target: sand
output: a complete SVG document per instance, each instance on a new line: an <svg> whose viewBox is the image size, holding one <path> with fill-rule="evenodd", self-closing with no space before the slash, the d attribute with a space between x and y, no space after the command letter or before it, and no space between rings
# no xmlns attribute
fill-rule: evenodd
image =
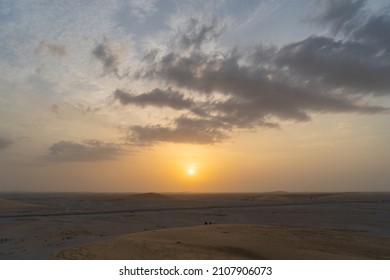
<svg viewBox="0 0 390 280"><path fill-rule="evenodd" d="M32 207L36 207L39 206L35 204L25 203L17 201L10 200L0 199L0 210L3 209L12 209L23 208Z"/></svg>
<svg viewBox="0 0 390 280"><path fill-rule="evenodd" d="M209 225L149 231L127 235L107 241L93 243L63 250L50 258L55 259L111 259L115 260L126 259L255 259L385 259L390 257L390 238L380 238L346 231L309 228L245 225Z"/></svg>
<svg viewBox="0 0 390 280"><path fill-rule="evenodd" d="M302 193L271 192L247 194L168 194L146 193L142 194L64 193L0 193L0 259L15 260L47 259L51 257L62 258L89 258L108 259L112 258L161 259L167 258L188 259L213 259L260 258L293 259L297 258L320 259L390 259L388 248L388 238L390 238L390 193ZM103 245L117 249L104 250L98 248ZM29 207L37 204L41 207ZM203 225L206 221L212 225Z"/></svg>
<svg viewBox="0 0 390 280"><path fill-rule="evenodd" d="M120 195L104 196L97 199L95 199L95 201L106 202L114 202L133 203L140 204L144 203L155 202L170 202L177 201L177 199L173 197L166 195L155 193L140 193L142 194Z"/></svg>

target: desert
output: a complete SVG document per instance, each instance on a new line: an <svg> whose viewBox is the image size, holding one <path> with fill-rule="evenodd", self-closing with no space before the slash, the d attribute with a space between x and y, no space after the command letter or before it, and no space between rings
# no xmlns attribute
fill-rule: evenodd
<svg viewBox="0 0 390 280"><path fill-rule="evenodd" d="M390 259L390 225L388 215L390 208L390 193L351 192L347 193L301 193L271 192L269 193L227 193L205 194L169 193L2 193L0 203L0 259L184 259Z"/></svg>

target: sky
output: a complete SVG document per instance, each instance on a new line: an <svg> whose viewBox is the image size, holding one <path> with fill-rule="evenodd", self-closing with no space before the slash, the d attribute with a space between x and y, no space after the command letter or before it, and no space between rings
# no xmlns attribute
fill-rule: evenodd
<svg viewBox="0 0 390 280"><path fill-rule="evenodd" d="M390 4L383 0L260 0L180 1L176 0L92 1L26 1L0 0L0 191L101 192L244 192L299 191L325 192L338 191L390 191Z"/></svg>

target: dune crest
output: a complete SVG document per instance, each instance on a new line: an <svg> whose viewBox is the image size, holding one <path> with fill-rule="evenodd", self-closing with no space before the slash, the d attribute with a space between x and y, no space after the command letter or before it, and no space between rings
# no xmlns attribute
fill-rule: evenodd
<svg viewBox="0 0 390 280"><path fill-rule="evenodd" d="M141 203L148 202L164 202L177 201L177 198L171 197L170 196L157 193L150 192L148 193L143 193L126 195L120 194L122 195L115 195L98 199L96 199L96 201L105 202L137 202Z"/></svg>
<svg viewBox="0 0 390 280"><path fill-rule="evenodd" d="M310 228L300 228L281 226L234 225L205 225L190 227L158 230L131 234L114 239L66 249L51 257L55 259L384 259L390 257L390 238L383 238L357 234L349 231L329 230Z"/></svg>

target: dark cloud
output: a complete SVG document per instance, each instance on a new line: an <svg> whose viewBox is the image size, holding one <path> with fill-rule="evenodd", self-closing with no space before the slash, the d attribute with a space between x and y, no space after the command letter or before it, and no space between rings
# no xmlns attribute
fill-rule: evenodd
<svg viewBox="0 0 390 280"><path fill-rule="evenodd" d="M311 81L321 81L324 86L332 86L347 89L356 94L367 93L377 95L390 94L390 58L387 53L382 52L375 46L353 41L335 41L334 39L325 37L311 37L301 41L287 46L281 49L277 56L277 63L282 67L288 66L291 70L296 71L301 79L307 79Z"/></svg>
<svg viewBox="0 0 390 280"><path fill-rule="evenodd" d="M190 109L194 106L194 102L190 98L185 98L183 94L177 91L174 91L169 88L165 90L157 88L149 92L138 95L133 94L125 92L119 89L116 90L113 95L115 99L119 101L123 105L132 104L143 107L148 106L165 107L169 107L176 110Z"/></svg>
<svg viewBox="0 0 390 280"><path fill-rule="evenodd" d="M213 17L207 22L201 22L198 18L193 18L189 19L187 27L180 39L179 44L185 49L189 49L191 48L198 49L205 43L214 40L220 36L221 31L218 25L217 17Z"/></svg>
<svg viewBox="0 0 390 280"><path fill-rule="evenodd" d="M268 92L251 95L220 100L202 101L192 101L191 106L183 107L195 115L191 117L184 115L174 120L172 126L150 125L144 127L138 126L132 126L130 140L142 145L146 143L165 142L179 142L205 144L212 144L220 142L229 138L230 132L234 129L244 129L260 127L271 128L279 128L278 124L269 120L275 117L282 119L300 121L306 121L310 119L309 112L345 112L368 113L378 113L384 109L374 106L360 105L353 100L334 96L330 96L322 94L313 94L301 90L285 89L281 86L270 87ZM148 104L154 106L161 106L161 102L149 103ZM170 102L164 102L164 106L170 106ZM134 95L130 95L130 100L133 102Z"/></svg>
<svg viewBox="0 0 390 280"><path fill-rule="evenodd" d="M58 116L60 115L59 108L59 106L55 104L52 104L50 108L50 111L54 114Z"/></svg>
<svg viewBox="0 0 390 280"><path fill-rule="evenodd" d="M310 46L312 39L309 40L307 49L304 42L286 47L275 53L275 59L279 64L270 69L260 64L243 64L239 61L245 59L233 52L222 59L213 57L209 57L204 54L194 53L189 56L182 56L177 53L169 53L160 60L156 67L145 73L144 77L151 79L158 79L178 87L196 91L202 94L209 95L220 93L231 98L227 103L220 102L204 108L209 109L227 110L229 114L241 111L249 113L258 112L257 117L268 115L286 119L302 120L307 118L302 116L305 111L337 112L360 112L364 113L379 112L382 108L356 104L355 100L329 92L324 94L320 89L316 90L297 80L293 73L283 73L283 67L287 65L305 73L305 79L315 79L311 75L318 79L320 74L328 70L318 63L317 58L311 66L310 61L311 50L318 51L318 46ZM389 83L380 77L376 77L375 82ZM339 73L344 75L344 80L348 80L348 73ZM329 57L324 57L324 63L329 61ZM330 44L333 40L323 39ZM352 62L354 54L350 54ZM320 42L321 47L324 42ZM328 53L325 48L324 52Z"/></svg>
<svg viewBox="0 0 390 280"><path fill-rule="evenodd" d="M354 30L352 34L354 39L367 44L376 47L378 50L377 54L381 50L385 50L387 57L390 53L390 20L389 9L384 9L386 14L382 14L376 15L370 17L365 24Z"/></svg>
<svg viewBox="0 0 390 280"><path fill-rule="evenodd" d="M159 125L137 126L132 126L130 129L131 133L130 140L141 145L149 144L153 144L157 142L189 143L198 144L215 144L227 139L228 137L223 130L219 128L219 124L212 120L193 118L188 118L183 116L175 120L173 127L166 127Z"/></svg>
<svg viewBox="0 0 390 280"><path fill-rule="evenodd" d="M119 70L119 66L121 61L119 51L114 49L107 39L104 39L104 41L96 46L92 52L93 56L102 63L103 67L103 75L112 74L116 75L118 78L122 78L123 75L120 75Z"/></svg>
<svg viewBox="0 0 390 280"><path fill-rule="evenodd" d="M52 145L49 149L49 153L47 159L51 160L60 161L94 161L111 160L115 159L124 153L124 152L120 145L115 144L111 143L107 143L96 140L86 140L81 143L70 141L60 141Z"/></svg>
<svg viewBox="0 0 390 280"><path fill-rule="evenodd" d="M360 42L376 48L377 53L383 50L390 51L390 6L384 7L378 12L374 14L364 8L367 1L365 0L347 0L343 1L333 0L319 0L316 4L316 11L312 17L311 21L315 22L323 26L329 26L334 34L340 33L345 36L349 40Z"/></svg>
<svg viewBox="0 0 390 280"><path fill-rule="evenodd" d="M387 52L390 38L389 17L384 10L381 15L362 16L365 1L321 1L321 13L317 21L332 27L334 32L345 36L338 39L327 37L312 36L300 41L288 44L281 48L261 45L237 46L229 50L216 49L212 51L202 48L203 44L218 39L219 34L216 20L208 24L201 24L199 20L189 19L187 33L179 37L180 48L170 48L169 53L155 48L147 53L141 61L141 67L135 72L135 78L160 83L161 87L142 94L128 93L122 90L115 90L114 96L122 105L131 104L142 106L169 107L173 109L188 111L180 117L173 119L171 125L165 126L160 125L132 126L130 130L130 140L141 144L161 142L179 142L209 144L221 142L229 138L233 131L238 129L279 128L279 120L310 121L312 113L343 113L372 114L389 112L389 108L369 104L366 100L366 96L390 95L390 57Z"/></svg>
<svg viewBox="0 0 390 280"><path fill-rule="evenodd" d="M6 149L10 147L13 143L10 139L2 137L0 137L0 150Z"/></svg>
<svg viewBox="0 0 390 280"><path fill-rule="evenodd" d="M318 0L315 4L315 10L312 16L309 16L309 21L315 22L321 25L325 25L330 27L332 33L336 34L340 32L347 32L351 30L355 24L355 21L361 12L367 0Z"/></svg>
<svg viewBox="0 0 390 280"><path fill-rule="evenodd" d="M316 82L321 81L320 86L342 89L346 93L381 95L390 95L390 82L389 78L390 72L390 7L383 8L380 12L373 14L363 8L365 1L320 1L326 8L322 16L317 19L320 23L336 26L344 38L336 40L328 37L319 37L313 36L301 41L285 46L277 55L277 62L280 67L289 67L298 78Z"/></svg>
<svg viewBox="0 0 390 280"><path fill-rule="evenodd" d="M62 45L55 44L44 40L41 40L38 46L35 50L36 55L37 54L40 54L46 51L47 52L51 55L61 58L68 56L68 52L66 48L66 46Z"/></svg>

